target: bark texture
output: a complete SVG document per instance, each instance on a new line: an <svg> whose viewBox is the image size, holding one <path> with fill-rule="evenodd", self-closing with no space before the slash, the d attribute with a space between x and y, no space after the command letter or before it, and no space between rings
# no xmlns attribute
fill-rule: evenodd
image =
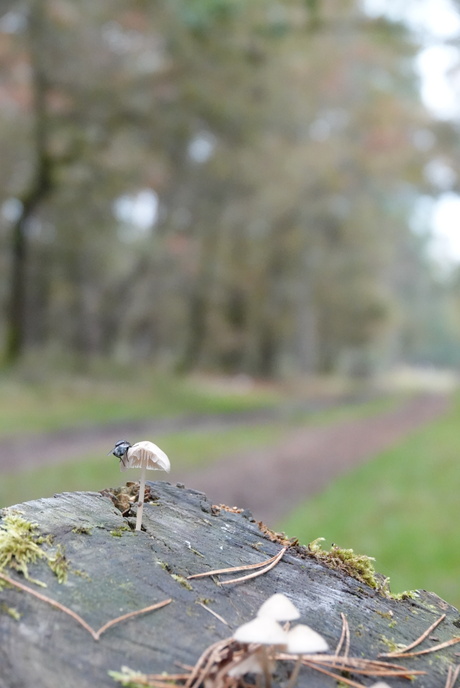
<svg viewBox="0 0 460 688"><path fill-rule="evenodd" d="M203 493L159 481L150 485L154 500L144 505L144 532L132 532L133 519L123 517L109 498L96 493L66 493L4 509L1 516L19 510L24 518L38 524L41 533L53 535L53 546L62 545L70 566L67 582L60 584L45 562L30 565L30 576L46 583L47 588L39 588L7 568L3 572L74 610L95 630L113 618L172 597L172 602L162 609L127 620L107 630L98 641L66 614L19 589L8 587L0 588L0 688L75 688L116 686L108 672L125 665L145 673L178 672L178 663L193 665L206 646L229 636L241 624L252 619L261 603L275 592L284 592L300 608L301 622L309 624L326 637L331 648L335 648L341 634L341 613L345 614L350 625L351 639L350 655L371 658L388 651L390 643L410 644L444 612L447 617L421 647L426 648L460 634L459 612L432 593L421 591L416 599L392 600L352 577L324 565L296 544L289 547L281 561L270 572L245 582L220 587L215 577L186 581L186 576L211 569L258 563L280 552L282 541L252 518L249 512L236 513L214 507ZM412 685L426 688L444 686L449 665L455 665L459 644L432 654L402 660L406 667L428 671L426 675L415 679ZM332 678L306 669L301 671L297 685L312 688L336 685ZM407 684L403 679L390 679L392 687ZM228 625L214 616L204 606L220 615ZM368 685L373 679L353 676ZM12 610L21 616L13 619Z"/></svg>

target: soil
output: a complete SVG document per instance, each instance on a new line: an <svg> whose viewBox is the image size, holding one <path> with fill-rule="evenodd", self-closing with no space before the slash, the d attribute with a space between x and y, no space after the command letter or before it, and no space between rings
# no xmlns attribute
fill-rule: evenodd
<svg viewBox="0 0 460 688"><path fill-rule="evenodd" d="M449 408L449 397L441 394L414 397L399 407L372 417L350 420L324 426L296 430L279 445L228 456L207 468L184 476L182 471L181 479L187 486L203 490L215 504L225 504L250 510L257 520L261 520L273 527L299 503L325 488L331 480L360 464L370 460L378 453L396 444L413 431L443 415Z"/></svg>
<svg viewBox="0 0 460 688"><path fill-rule="evenodd" d="M280 443L269 447L232 454L223 457L208 467L184 473L183 469L171 472L171 482L179 481L189 487L205 492L213 503L240 507L252 511L255 517L273 526L298 503L325 488L332 479L357 465L370 460L379 452L397 443L408 434L444 414L449 406L450 396L441 394L425 394L407 400L398 407L371 417L338 422L318 427L307 427L294 430ZM117 438L154 435L176 429L191 428L201 430L274 420L277 414L256 412L242 415L199 417L191 416L168 419L160 419L155 422L134 422L96 428L78 428L40 435L3 439L0 455L0 472L9 472L45 465L60 463L91 453L106 453Z"/></svg>

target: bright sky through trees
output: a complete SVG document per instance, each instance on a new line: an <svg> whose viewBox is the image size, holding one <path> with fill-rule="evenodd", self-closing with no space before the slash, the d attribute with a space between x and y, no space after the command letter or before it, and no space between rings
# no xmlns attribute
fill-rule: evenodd
<svg viewBox="0 0 460 688"><path fill-rule="evenodd" d="M418 56L417 65L421 79L421 95L426 106L440 119L453 119L458 121L460 117L460 93L455 87L452 75L448 72L460 63L460 52L451 45L446 45L445 41L460 35L460 18L449 0L381 0L365 0L363 4L366 10L372 14L384 13L394 19L403 19L412 27L426 47ZM460 197L447 190L452 180L445 177L444 187L446 190L432 206L431 222L434 235L430 247L430 251L435 259L442 263L460 263ZM441 178L438 186L443 187Z"/></svg>
<svg viewBox="0 0 460 688"><path fill-rule="evenodd" d="M436 249L432 237L455 236L459 176L457 122L445 108L455 108L455 82L440 89L445 45L455 59L460 28L447 0L388 0L380 5L385 14L400 7L399 23L365 21L360 0L326 3L318 26L303 0L264 0L263 6L253 2L186 0L154 3L132 0L109 3L14 0L8 12L23 15L23 27L0 12L0 29L5 66L0 70L2 155L0 205L3 317L0 326L5 361L12 365L34 352L61 357L64 365L88 366L91 360L154 365L183 373L202 371L268 377L335 373L366 376L395 362L460 365L457 274L453 260L426 260ZM443 15L453 36L446 40L438 24ZM438 111L423 105L433 93ZM428 73L437 67L439 76L429 80Z"/></svg>

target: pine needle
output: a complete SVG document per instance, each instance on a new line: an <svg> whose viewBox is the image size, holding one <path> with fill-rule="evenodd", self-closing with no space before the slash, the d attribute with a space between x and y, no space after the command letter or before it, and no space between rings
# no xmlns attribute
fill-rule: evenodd
<svg viewBox="0 0 460 688"><path fill-rule="evenodd" d="M280 553L278 553L270 558L264 561L259 563L227 568L214 570L195 574L188 576L187 580L223 574L230 573L237 573L235 572L261 568L268 565L279 557ZM286 547L281 550L283 555L287 548Z"/></svg>
<svg viewBox="0 0 460 688"><path fill-rule="evenodd" d="M220 615L216 612L200 601L198 604L204 609L208 612L210 613L224 624L228 626L229 625L227 621Z"/></svg>
<svg viewBox="0 0 460 688"><path fill-rule="evenodd" d="M149 606L135 611L130 612L111 620L102 626L96 633L96 640L98 640L103 633L111 627L125 620L153 611L157 610L171 603L173 598L170 598Z"/></svg>
<svg viewBox="0 0 460 688"><path fill-rule="evenodd" d="M321 667L320 667L312 662L303 660L302 663L305 666L313 669L319 672L327 675L335 679L339 683L344 683L355 688L365 688L363 684L345 677L341 674L337 674Z"/></svg>
<svg viewBox="0 0 460 688"><path fill-rule="evenodd" d="M91 634L94 640L98 640L97 634L86 621L75 612L56 601L32 589L0 572L0 578L9 584L20 589L25 592L50 605L58 609L74 619L78 623L88 632Z"/></svg>
<svg viewBox="0 0 460 688"><path fill-rule="evenodd" d="M450 665L448 668L448 672L446 681L445 688L454 688L454 686L457 680L460 673L460 665L456 665L455 668Z"/></svg>
<svg viewBox="0 0 460 688"><path fill-rule="evenodd" d="M263 569L241 577L235 578L226 581L218 582L221 586L235 583L239 583L259 576L264 574L274 568L282 558L287 548L283 548L278 554L275 558L272 558L271 563Z"/></svg>
<svg viewBox="0 0 460 688"><path fill-rule="evenodd" d="M221 650L228 646L232 639L226 639L218 641L206 648L196 663L183 688L191 688L194 686L198 686L202 683L204 678L209 672L215 662L216 655L220 654Z"/></svg>
<svg viewBox="0 0 460 688"><path fill-rule="evenodd" d="M399 657L412 657L419 656L435 652L452 646L460 642L460 637L454 637L454 638L439 644L433 646L427 649L414 652L402 652L397 655Z"/></svg>
<svg viewBox="0 0 460 688"><path fill-rule="evenodd" d="M335 656L339 656L344 643L345 641L345 645L344 656L347 657L349 653L350 641L350 636L349 625L346 616L341 611L342 625L342 630L340 638L335 652Z"/></svg>
<svg viewBox="0 0 460 688"><path fill-rule="evenodd" d="M133 617L142 614L158 609L170 603L172 599L166 600L133 612L128 613L109 621L96 631L81 617L74 611L62 604L15 580L0 572L0 579L17 588L58 609L72 618L78 623L92 636L95 641L98 641L101 635L109 628L116 624Z"/></svg>
<svg viewBox="0 0 460 688"><path fill-rule="evenodd" d="M336 670L370 676L389 677L401 677L408 678L411 676L419 674L425 674L425 672L409 669L399 664L393 664L383 661L354 657L349 657L321 654L311 655L308 658L304 657L302 661L307 661L316 666L324 665ZM280 654L278 659L292 659L292 655Z"/></svg>
<svg viewBox="0 0 460 688"><path fill-rule="evenodd" d="M408 652L423 642L438 625L446 618L446 614L444 614L436 620L420 637L410 644L393 652L380 655L380 656L385 657L395 657L399 656Z"/></svg>

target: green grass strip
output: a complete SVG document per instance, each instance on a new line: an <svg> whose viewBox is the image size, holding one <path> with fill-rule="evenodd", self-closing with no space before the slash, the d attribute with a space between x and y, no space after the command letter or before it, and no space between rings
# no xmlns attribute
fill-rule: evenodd
<svg viewBox="0 0 460 688"><path fill-rule="evenodd" d="M460 605L459 567L460 537L460 502L458 496L460 481L460 398L457 398L450 411L442 418L413 433L394 448L381 453L372 460L340 478L322 493L296 508L286 520L278 526L290 536L295 536L305 544L318 537L324 537L327 545L335 543L376 558L376 569L390 577L392 592L416 588L432 590L455 606Z"/></svg>
<svg viewBox="0 0 460 688"><path fill-rule="evenodd" d="M170 457L174 473L180 481L180 471L201 467L236 452L248 451L281 442L292 430L300 427L318 425L349 420L383 412L396 403L395 399L386 398L364 403L344 406L313 414L299 413L283 420L198 432L189 430L152 438ZM106 455L110 447L100 446L92 453L61 464L28 470L13 474L4 474L0 481L0 507L7 506L36 498L50 496L63 491L98 490L111 486L117 486L128 480L138 480L138 471L121 474L115 457ZM166 474L151 472L151 479L169 479ZM134 441L145 438L130 438Z"/></svg>
<svg viewBox="0 0 460 688"><path fill-rule="evenodd" d="M184 413L223 413L268 407L282 400L282 394L274 390L256 387L241 391L222 388L175 377L146 372L142 377L134 375L129 379L122 377L110 379L71 378L58 378L36 383L25 383L12 377L0 377L0 435L23 434L29 432L45 432L69 427L84 426L173 415Z"/></svg>

